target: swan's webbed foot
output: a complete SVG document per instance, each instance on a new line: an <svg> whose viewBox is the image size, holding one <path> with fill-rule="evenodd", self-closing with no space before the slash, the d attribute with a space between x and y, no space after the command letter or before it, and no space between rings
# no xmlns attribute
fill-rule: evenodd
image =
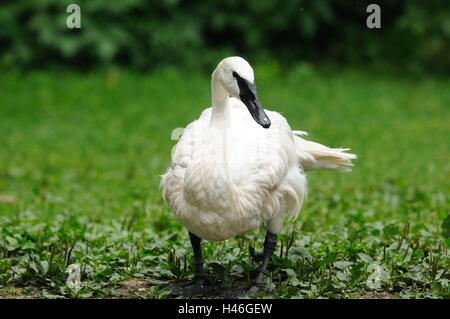
<svg viewBox="0 0 450 319"><path fill-rule="evenodd" d="M172 291L172 295L177 296L188 298L200 295L208 295L210 287L209 285L210 281L209 281L208 277L200 277L194 276L193 280L183 283L176 283L171 287Z"/></svg>
<svg viewBox="0 0 450 319"><path fill-rule="evenodd" d="M249 288L247 288L245 292L244 291L243 296L256 296L258 295L260 291L264 291L264 286L261 286L256 284L252 284Z"/></svg>
<svg viewBox="0 0 450 319"><path fill-rule="evenodd" d="M265 289L265 283L264 278L265 274L270 274L265 270L260 269L257 276L250 286L244 291L244 295L247 296L258 295L260 291L264 291Z"/></svg>
<svg viewBox="0 0 450 319"><path fill-rule="evenodd" d="M194 296L202 294L205 294L208 290L210 281L208 277L205 273L204 275L195 275L192 281L186 283L181 285L179 289L179 294L183 295L184 296Z"/></svg>

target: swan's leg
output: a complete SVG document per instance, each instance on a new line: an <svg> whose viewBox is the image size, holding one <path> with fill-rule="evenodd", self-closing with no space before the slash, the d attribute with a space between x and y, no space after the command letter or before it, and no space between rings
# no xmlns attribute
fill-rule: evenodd
<svg viewBox="0 0 450 319"><path fill-rule="evenodd" d="M253 282L247 294L251 295L256 294L261 290L263 290L265 285L264 276L269 274L267 267L274 252L276 247L277 241L277 234L267 231L264 243L264 248L263 261L261 266L259 267L257 276Z"/></svg>
<svg viewBox="0 0 450 319"><path fill-rule="evenodd" d="M208 292L206 285L209 281L207 274L203 266L204 262L202 259L201 243L201 239L195 235L189 232L190 239L194 254L194 260L193 264L195 269L195 274L193 280L189 282L180 284L175 284L172 288L172 293L177 296L190 297Z"/></svg>
<svg viewBox="0 0 450 319"><path fill-rule="evenodd" d="M208 281L208 277L203 265L205 261L202 258L201 243L201 239L195 235L193 233L189 232L190 239L194 254L194 258L195 260L193 264L195 269L195 273L194 280L195 284L200 286L207 282Z"/></svg>

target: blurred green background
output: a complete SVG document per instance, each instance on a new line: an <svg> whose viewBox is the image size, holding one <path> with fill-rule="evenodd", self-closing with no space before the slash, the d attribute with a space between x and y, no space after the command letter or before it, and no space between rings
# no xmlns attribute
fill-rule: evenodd
<svg viewBox="0 0 450 319"><path fill-rule="evenodd" d="M81 8L81 30L66 28L66 6L73 1L49 0L3 0L0 5L0 296L10 297L17 287L29 287L19 293L70 297L115 296L112 286L131 278L153 281L144 294L151 299L167 295L163 288L174 279L186 279L193 271L182 263L192 259L186 231L162 200L158 187L160 178L170 164L170 152L176 142L170 139L172 131L193 121L211 104L210 75L219 61L229 55L241 55L253 65L259 95L264 107L284 114L292 128L309 132L308 139L334 147L350 147L358 156L352 173L308 172L309 196L295 224L288 224L279 238L282 243L295 233L294 254L276 254L272 266L276 288L271 292L280 297L370 297L380 293L390 297L449 297L450 263L447 250L450 245L450 164L450 2L409 0L375 1L381 6L381 29L366 28L367 6L371 1L337 0L181 1L105 0L77 1ZM230 280L244 285L254 267L244 246L262 247L263 233L257 231L224 243L205 243L205 259L240 269ZM87 267L83 273L85 288L78 294L68 290L66 267L75 262ZM376 290L366 282L375 265L382 265L388 275ZM73 241L73 255L67 252ZM299 260L311 261L308 267Z"/></svg>
<svg viewBox="0 0 450 319"><path fill-rule="evenodd" d="M74 1L62 0L3 0L0 9L0 66L7 68L20 68L61 66L65 68L82 69L114 64L142 71L168 65L185 66L210 70L224 55L241 55L254 62L275 60L287 65L303 59L317 63L330 62L401 69L416 73L425 72L448 74L450 65L450 3L444 0L402 0L378 1L382 12L382 28L370 30L366 26L366 6L373 1L350 0L286 0L281 3L275 0L243 1L238 0L202 1L163 0L159 1L125 0L114 2L104 0L86 1L77 1L82 11L82 30L71 30L66 27L66 6Z"/></svg>

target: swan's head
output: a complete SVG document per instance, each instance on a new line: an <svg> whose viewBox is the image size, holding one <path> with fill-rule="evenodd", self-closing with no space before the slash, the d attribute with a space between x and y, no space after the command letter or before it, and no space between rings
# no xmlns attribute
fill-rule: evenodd
<svg viewBox="0 0 450 319"><path fill-rule="evenodd" d="M257 94L257 88L255 84L253 69L247 61L240 57L228 57L221 61L216 69L217 74L215 74L227 92L232 96L240 100L245 104L253 118L258 124L265 128L269 128L271 124L270 120L264 111Z"/></svg>

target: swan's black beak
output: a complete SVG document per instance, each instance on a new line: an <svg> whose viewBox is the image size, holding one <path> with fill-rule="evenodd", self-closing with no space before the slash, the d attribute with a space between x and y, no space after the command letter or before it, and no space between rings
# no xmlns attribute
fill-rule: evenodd
<svg viewBox="0 0 450 319"><path fill-rule="evenodd" d="M271 122L267 115L266 115L257 94L257 88L255 83L251 83L245 79L241 77L235 72L233 72L233 76L237 79L237 81L239 88L239 96L241 100L247 107L254 120L260 125L264 128L270 128Z"/></svg>

